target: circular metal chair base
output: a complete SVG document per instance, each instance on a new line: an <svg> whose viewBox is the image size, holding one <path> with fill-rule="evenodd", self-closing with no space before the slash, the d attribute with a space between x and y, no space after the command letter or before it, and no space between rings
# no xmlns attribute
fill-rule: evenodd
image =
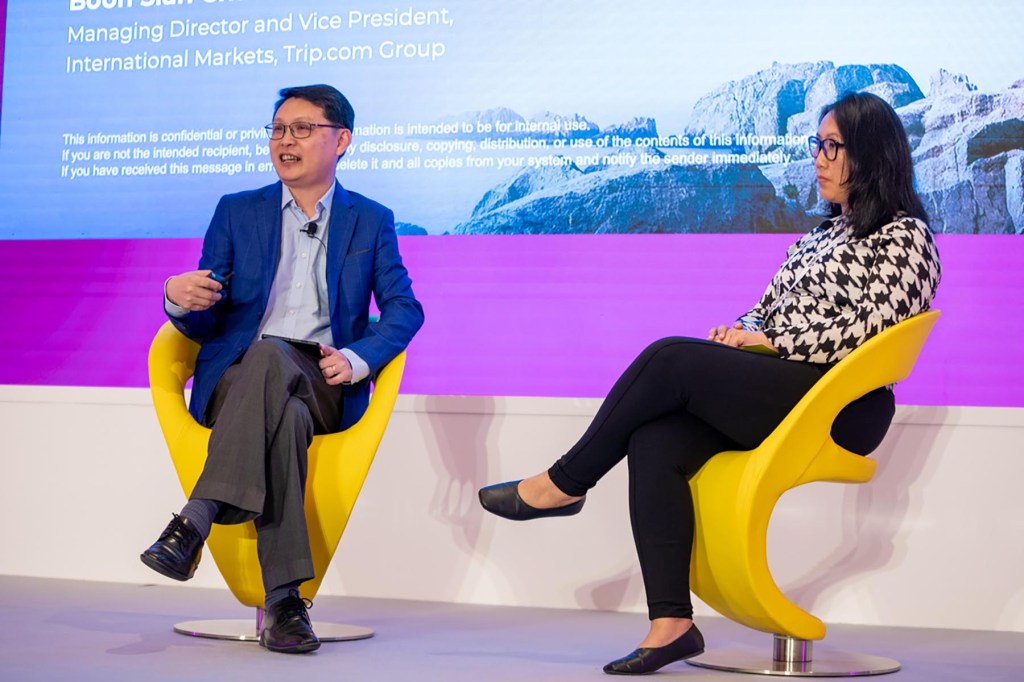
<svg viewBox="0 0 1024 682"><path fill-rule="evenodd" d="M767 675L809 677L837 677L878 675L896 672L901 668L899 662L892 659L869 655L822 651L815 651L812 661L777 661L769 654L761 651L738 649L723 649L707 652L685 662L694 666L731 672Z"/></svg>
<svg viewBox="0 0 1024 682"><path fill-rule="evenodd" d="M259 638L255 619L219 619L217 620L198 620L179 623L174 626L174 631L184 635L216 639L252 642L257 642ZM349 641L369 638L374 636L374 630L365 627L341 624L312 622L313 630L321 642Z"/></svg>

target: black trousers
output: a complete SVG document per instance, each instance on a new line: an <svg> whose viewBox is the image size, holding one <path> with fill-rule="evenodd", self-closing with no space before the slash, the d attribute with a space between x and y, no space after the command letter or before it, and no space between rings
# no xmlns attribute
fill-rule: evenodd
<svg viewBox="0 0 1024 682"><path fill-rule="evenodd" d="M718 451L756 448L830 367L786 360L745 351L705 340L674 337L654 342L640 354L615 383L586 432L576 444L550 468L549 473L556 486L568 495L583 495L618 462L627 457L629 469L629 503L633 534L646 591L650 618L693 616L688 583L694 528L694 511L688 480ZM890 390L878 389L847 407L833 425L833 438L849 450L866 455L880 443L892 419L895 404Z"/></svg>
<svg viewBox="0 0 1024 682"><path fill-rule="evenodd" d="M191 497L216 500L225 504L215 521L226 525L254 520L257 531L257 547L265 590L314 577L303 504L307 471L307 451L314 435L336 431L341 417L342 387L326 385L316 359L277 339L255 341L239 362L229 367L214 391L206 421L212 429L207 462Z"/></svg>

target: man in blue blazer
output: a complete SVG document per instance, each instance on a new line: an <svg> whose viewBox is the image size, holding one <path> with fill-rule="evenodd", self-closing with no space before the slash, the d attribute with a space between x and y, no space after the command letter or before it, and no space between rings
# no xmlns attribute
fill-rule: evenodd
<svg viewBox="0 0 1024 682"><path fill-rule="evenodd" d="M255 521L266 596L266 611L259 643L271 651L302 654L320 647L297 587L314 576L303 509L307 450L314 434L340 431L356 423L368 406L368 379L405 348L424 320L422 308L412 292L411 281L399 255L392 211L345 188L336 181L336 164L351 143L355 115L347 99L332 86L318 85L282 89L269 130L271 159L281 182L263 188L222 197L206 234L199 269L169 278L165 285L165 309L177 328L200 344L189 412L212 430L207 463L188 503L141 558L145 564L164 575L181 581L192 578L212 523ZM369 323L371 293L380 311L379 322Z"/></svg>

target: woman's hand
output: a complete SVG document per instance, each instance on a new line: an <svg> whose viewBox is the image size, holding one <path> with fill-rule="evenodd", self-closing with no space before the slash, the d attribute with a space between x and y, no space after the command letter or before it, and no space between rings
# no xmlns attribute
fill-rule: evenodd
<svg viewBox="0 0 1024 682"><path fill-rule="evenodd" d="M714 341L722 343L726 343L726 338L729 333L734 333L739 330L742 330L742 326L739 322L735 322L731 328L725 325L721 325L711 328L708 335L708 340ZM729 345L736 345L734 344L726 344Z"/></svg>
<svg viewBox="0 0 1024 682"><path fill-rule="evenodd" d="M753 345L763 345L775 351L774 347L763 332L757 330L756 332L744 330L739 322L730 327L725 325L721 325L714 327L709 331L708 340L717 342L734 347L739 347Z"/></svg>

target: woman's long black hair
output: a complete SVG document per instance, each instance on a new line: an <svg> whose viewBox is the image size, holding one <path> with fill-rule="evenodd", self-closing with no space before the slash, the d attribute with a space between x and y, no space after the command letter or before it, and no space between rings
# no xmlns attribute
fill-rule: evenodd
<svg viewBox="0 0 1024 682"><path fill-rule="evenodd" d="M907 135L897 114L885 100L871 93L852 92L844 95L834 103L823 108L819 121L831 112L845 144L846 162L846 175L845 186L848 191L847 218L854 236L860 238L870 235L901 213L928 222L927 214L914 186L913 164ZM831 204L832 218L842 213L839 204Z"/></svg>

